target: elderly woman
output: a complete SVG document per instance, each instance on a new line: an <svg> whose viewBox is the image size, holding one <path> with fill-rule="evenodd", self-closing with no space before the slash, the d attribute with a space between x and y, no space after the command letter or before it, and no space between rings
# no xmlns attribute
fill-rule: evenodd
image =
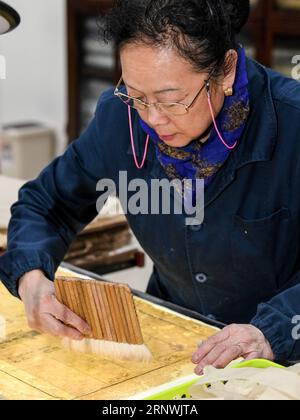
<svg viewBox="0 0 300 420"><path fill-rule="evenodd" d="M204 219L202 224L186 224L186 215L175 212L127 213L128 222L143 248L153 261L154 267L148 289L149 293L227 324L225 328L196 349L192 359L199 375L207 364L223 367L237 357L294 360L300 358L300 347L296 324L300 310L300 273L299 269L300 203L299 185L300 173L300 85L296 81L283 77L246 57L244 49L236 43L236 36L249 18L249 0L122 0L109 14L106 21L106 39L115 41L120 50L122 77L116 89L107 92L100 98L94 118L85 132L34 181L21 188L18 202L13 206L9 232L9 250L0 260L0 277L8 289L23 300L30 325L37 330L80 340L88 329L86 323L55 300L53 282L54 274L76 234L96 216L97 181L110 178L115 184L120 196L125 173L127 187L132 180L143 180L149 187L143 198L151 200L151 180L171 180L189 181L190 188L183 198L197 202L197 179L204 181ZM128 198L134 195L129 187Z"/></svg>

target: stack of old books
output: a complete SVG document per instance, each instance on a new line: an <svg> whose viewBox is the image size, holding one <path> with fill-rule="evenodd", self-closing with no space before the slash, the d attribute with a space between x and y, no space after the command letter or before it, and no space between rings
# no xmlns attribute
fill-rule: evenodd
<svg viewBox="0 0 300 420"><path fill-rule="evenodd" d="M115 271L133 266L144 266L144 255L131 245L132 238L127 221L124 215L117 215L108 217L99 217L81 232L71 246L68 253L65 258L65 261L75 266L102 274Z"/></svg>
<svg viewBox="0 0 300 420"><path fill-rule="evenodd" d="M85 228L78 236L71 246L65 258L65 261L75 266L100 274L104 274L135 266L144 267L144 254L137 249L132 244L132 235L129 229L125 216L121 215L107 217L100 217ZM0 255L7 249L7 233L5 229L0 229Z"/></svg>
<svg viewBox="0 0 300 420"><path fill-rule="evenodd" d="M144 253L137 249L132 242L133 236L130 230L127 220L123 213L119 200L114 197L110 197L98 217L81 232L71 246L65 258L65 262L69 263L75 266L100 274L104 274L135 266L144 267Z"/></svg>

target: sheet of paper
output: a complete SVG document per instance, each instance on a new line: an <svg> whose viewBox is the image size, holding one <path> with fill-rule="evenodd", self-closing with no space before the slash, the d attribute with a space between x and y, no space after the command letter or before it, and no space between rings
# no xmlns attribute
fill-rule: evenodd
<svg viewBox="0 0 300 420"><path fill-rule="evenodd" d="M135 300L145 342L154 356L153 362L149 364L140 364L110 359L92 355L85 355L73 353L63 349L60 339L54 338L31 331L27 324L22 303L10 295L0 283L0 317L6 336L4 340L0 341L0 395L7 399L125 399L138 393L193 373L194 366L190 360L198 342L207 338L219 330L138 298ZM70 275L69 271L59 270L59 275Z"/></svg>

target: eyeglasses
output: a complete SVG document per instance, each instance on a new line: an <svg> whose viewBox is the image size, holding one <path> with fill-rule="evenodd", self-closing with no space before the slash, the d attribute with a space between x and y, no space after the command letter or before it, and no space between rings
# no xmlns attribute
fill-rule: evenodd
<svg viewBox="0 0 300 420"><path fill-rule="evenodd" d="M118 97L124 104L130 107L140 111L144 111L152 106L153 106L160 112L169 115L179 116L187 114L193 106L205 87L209 90L209 81L212 75L210 75L193 100L190 105L186 105L178 102L166 102L162 103L158 102L154 103L148 103L137 98L125 94L119 90L123 80L123 76L119 81L115 89L114 95Z"/></svg>

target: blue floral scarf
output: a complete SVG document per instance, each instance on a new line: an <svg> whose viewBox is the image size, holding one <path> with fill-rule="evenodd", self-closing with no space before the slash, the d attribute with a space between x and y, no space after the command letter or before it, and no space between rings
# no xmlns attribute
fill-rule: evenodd
<svg viewBox="0 0 300 420"><path fill-rule="evenodd" d="M198 179L204 179L205 188L207 188L213 180L216 174L226 161L232 150L228 149L220 140L214 127L212 130L209 138L204 144L198 139L191 142L188 146L181 148L176 148L166 145L159 137L156 132L152 129L140 118L140 125L146 133L149 134L154 143L157 157L167 176L171 180L178 179L182 181L191 180L192 184L192 194L194 202L196 192L193 180ZM233 88L233 96L225 98L224 106L216 119L217 125L224 139L228 146L233 146L237 141L237 146L244 131L250 110L248 86L248 79L246 67L246 57L244 49L241 46L238 51L238 59L236 79Z"/></svg>

